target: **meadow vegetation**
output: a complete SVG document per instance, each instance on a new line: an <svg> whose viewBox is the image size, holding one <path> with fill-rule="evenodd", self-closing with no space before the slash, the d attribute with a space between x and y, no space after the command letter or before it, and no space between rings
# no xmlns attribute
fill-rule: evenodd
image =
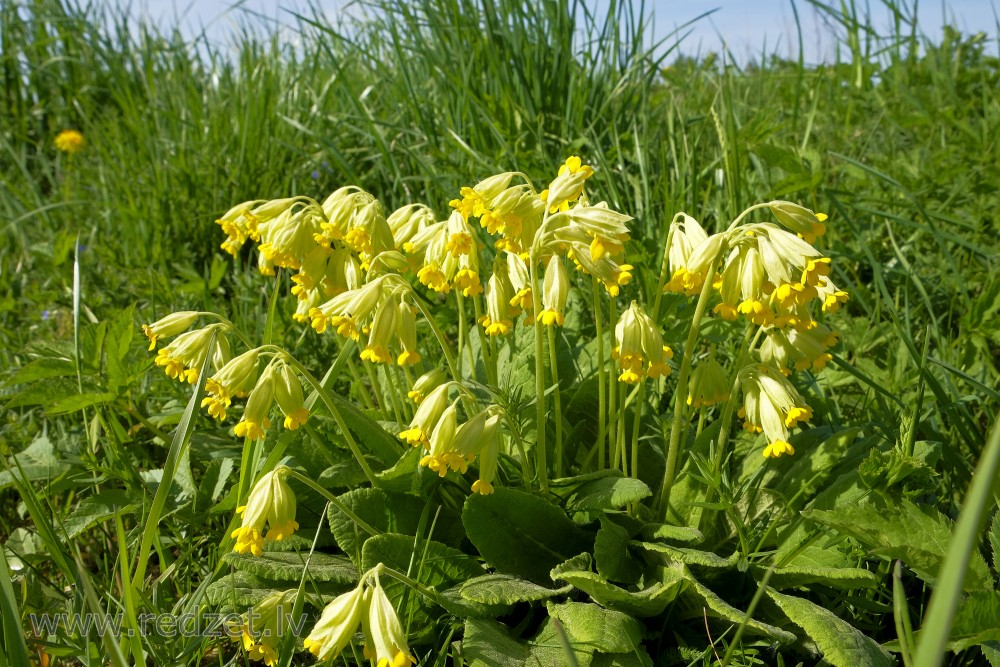
<svg viewBox="0 0 1000 667"><path fill-rule="evenodd" d="M59 0L14 1L0 7L0 664L248 664L314 663L307 648L339 665L1000 665L1000 60L996 41L950 28L930 39L913 19L911 5L883 0L898 19L880 32L854 2L817 6L842 47L835 62L815 66L765 53L737 66L729 55L679 56L684 30L654 45L646 16L637 4L598 14L582 0L376 0L364 17L331 24L318 10L270 33L247 28L225 46ZM784 364L786 375L762 367L789 359L761 350L750 352L780 326L757 310L727 316L724 256L702 266L722 291L692 269L692 247L673 255L678 239L738 232L724 239L735 250L778 238L778 222L818 249L791 285L821 289L808 318L840 335ZM373 284L367 318L319 302L302 309L306 254L283 256L257 224L293 216L334 253L343 251L348 275L334 292L359 293ZM253 608L273 621L279 607L307 624L270 642L236 632L140 632L147 615L237 613ZM782 386L784 435L779 448L733 389ZM80 613L120 615L122 634L33 624L31 615ZM258 350L238 369L242 387L182 382L166 375L222 373L223 359ZM186 330L212 325L199 349L231 344L232 350L171 360L169 342ZM433 424L421 439L413 382L446 389ZM442 264L478 261L475 287L452 272L439 280L426 269L438 241ZM552 233L519 237L510 218L488 230L484 212L534 219ZM412 369L383 361L379 331ZM758 280L753 289L783 301L780 284ZM716 393L694 391L719 364ZM456 448L433 450L448 428ZM848 300L823 301L824 284Z"/></svg>

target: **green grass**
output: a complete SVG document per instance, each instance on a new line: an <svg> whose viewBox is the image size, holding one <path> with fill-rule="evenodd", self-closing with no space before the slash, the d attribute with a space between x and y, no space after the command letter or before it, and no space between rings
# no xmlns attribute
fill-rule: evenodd
<svg viewBox="0 0 1000 667"><path fill-rule="evenodd" d="M717 537L720 544L777 548L776 530L851 469L872 472L886 492L958 517L1000 406L1000 222L1000 63L995 42L947 29L939 41L924 37L909 5L890 3L899 19L890 34L878 34L852 1L824 11L835 28L844 60L812 67L768 53L742 68L714 54L699 60L678 57L672 36L654 48L642 9L627 3L598 16L577 0L519 3L500 0L377 0L369 20L332 26L317 12L294 18L295 48L278 35L244 30L226 46L106 15L92 6L42 0L4 3L0 13L0 358L4 411L0 427L0 539L22 566L11 579L0 558L5 643L0 664L40 645L12 640L9 613L105 608L136 614L199 609L212 575L223 568L218 542L235 509L232 485L244 487L241 444L207 422L187 433L189 391L153 372L136 326L178 309L219 309L245 330L262 336L273 286L261 282L248 255L234 263L217 248L222 236L213 221L238 201L305 194L319 198L348 183L378 195L388 208L422 200L442 215L460 187L503 169L549 175L570 154L580 154L598 170L588 188L635 219L629 254L639 292L651 303L669 220L684 210L713 230L756 202L787 198L831 215L823 246L851 300L835 320L844 340L822 382L812 387L831 432L856 427L871 446L848 448L788 503L787 517L762 514ZM143 651L157 664L240 664L227 643L150 637L111 649L92 637L59 636L45 651L84 664L124 663ZM880 589L809 589L808 596L881 642L897 641L890 564L856 541L855 558L882 578ZM717 664L699 616L656 644L667 664ZM315 369L330 367L334 347L271 316L281 341ZM720 502L731 523L776 476L739 478L718 480ZM887 480L890 448L937 452L935 467L898 484ZM896 588L915 630L920 627L933 589L909 573ZM772 648L742 637L728 664L773 664ZM74 157L58 153L51 142L66 127L81 130L88 146ZM429 664L447 664L454 628L439 627ZM145 587L127 584L147 550L155 554ZM168 461L173 487L165 507L154 474ZM967 548L989 547L981 527L961 524ZM950 665L975 664L984 654L975 648L945 657ZM997 505L996 485L975 498L988 515ZM303 508L319 517L324 503L306 495ZM715 651L724 656L731 633L715 638ZM78 239L80 282L73 283ZM746 606L757 590L739 590Z"/></svg>

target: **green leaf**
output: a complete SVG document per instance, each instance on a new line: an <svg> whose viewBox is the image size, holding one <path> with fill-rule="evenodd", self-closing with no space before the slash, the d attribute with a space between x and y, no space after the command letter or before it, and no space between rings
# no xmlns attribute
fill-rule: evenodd
<svg viewBox="0 0 1000 667"><path fill-rule="evenodd" d="M877 556L887 560L899 559L930 585L934 585L945 557L951 537L952 523L935 509L920 507L905 499L898 507L880 508L871 504L850 505L831 510L805 510L802 516L851 536ZM971 558L964 591L993 589L992 577L984 559L977 551Z"/></svg>
<svg viewBox="0 0 1000 667"><path fill-rule="evenodd" d="M116 515L128 515L136 512L141 506L141 495L137 493L131 493L120 490L108 490L86 498L80 502L72 513L68 515L63 522L63 526L69 539L75 538L88 529L101 522L112 518Z"/></svg>
<svg viewBox="0 0 1000 667"><path fill-rule="evenodd" d="M732 553L729 557L723 558L714 553L687 548L677 547L658 543L640 542L634 542L642 549L664 556L664 564L671 562L677 562L705 567L725 569L735 567L739 561L740 555L739 551Z"/></svg>
<svg viewBox="0 0 1000 667"><path fill-rule="evenodd" d="M556 589L551 589L511 575L494 573L472 578L460 586L461 595L464 599L485 604L503 604L507 605L522 602L530 602L548 599L560 595L567 595L571 590L571 585Z"/></svg>
<svg viewBox="0 0 1000 667"><path fill-rule="evenodd" d="M344 421L355 436L358 442L385 465L390 466L396 463L403 451L402 445L395 437L388 433L373 419L364 413L351 402L335 394L330 395Z"/></svg>
<svg viewBox="0 0 1000 667"><path fill-rule="evenodd" d="M113 401L117 396L111 392L87 392L55 401L49 404L45 408L46 415L53 416L73 413L95 405L101 405Z"/></svg>
<svg viewBox="0 0 1000 667"><path fill-rule="evenodd" d="M627 529L611 520L606 516L601 516L601 527L596 536L594 551L594 559L598 571L606 580L627 584L636 584L642 575L643 563L632 551L629 545L629 533Z"/></svg>
<svg viewBox="0 0 1000 667"><path fill-rule="evenodd" d="M2 385L7 386L13 386L27 383L42 379L61 377L76 377L76 367L73 359L58 357L42 357L31 361L20 368L7 380Z"/></svg>
<svg viewBox="0 0 1000 667"><path fill-rule="evenodd" d="M686 605L690 608L692 617L700 617L704 615L726 621L738 626L745 623L743 632L766 636L780 643L788 644L796 640L795 635L772 625L751 618L747 620L745 612L731 605L696 579L685 567L681 566L688 584L683 595Z"/></svg>
<svg viewBox="0 0 1000 667"><path fill-rule="evenodd" d="M992 552L994 570L1000 572L1000 510L994 516L989 533L989 540Z"/></svg>
<svg viewBox="0 0 1000 667"><path fill-rule="evenodd" d="M685 575L678 566L658 569L658 576L653 583L640 591L632 592L611 584L600 575L586 570L561 570L552 572L553 578L564 581L583 591L604 607L639 617L650 617L659 615L672 603L685 585Z"/></svg>
<svg viewBox="0 0 1000 667"><path fill-rule="evenodd" d="M950 650L957 652L992 641L1000 641L1000 592L991 591L974 593L963 598L957 609L948 644Z"/></svg>
<svg viewBox="0 0 1000 667"><path fill-rule="evenodd" d="M642 635L642 625L632 617L623 613L603 608L595 604L576 602L567 602L560 604L551 603L547 605L550 616L560 621L566 630L578 643L592 647L598 651L606 653L630 653L640 646Z"/></svg>
<svg viewBox="0 0 1000 667"><path fill-rule="evenodd" d="M537 496L507 488L497 488L492 495L472 495L465 503L462 519L469 538L486 561L499 572L516 575L538 583L550 582L549 571L573 555L592 550L592 536L578 528L560 508Z"/></svg>
<svg viewBox="0 0 1000 667"><path fill-rule="evenodd" d="M223 557L235 568L247 572L259 577L277 581L290 581L296 584L301 580L306 561L306 554L294 552L282 552L266 551L260 556L230 552ZM309 559L308 578L320 582L333 582L347 584L357 582L357 570L351 561L345 557L314 552Z"/></svg>
<svg viewBox="0 0 1000 667"><path fill-rule="evenodd" d="M13 457L14 460L6 463L8 470L0 471L0 490L15 484L15 473L18 479L25 479L29 482L40 481L49 481L69 471L71 466L59 458L51 441L46 435L42 434L35 438L29 446Z"/></svg>
<svg viewBox="0 0 1000 667"><path fill-rule="evenodd" d="M891 655L877 643L827 609L804 599L785 595L768 590L767 594L794 624L800 627L817 646L823 655L823 659L835 667L892 667L895 663Z"/></svg>
<svg viewBox="0 0 1000 667"><path fill-rule="evenodd" d="M688 526L677 526L666 524L647 524L643 529L641 534L645 540L649 541L661 539L671 541L699 543L704 540L704 535L696 528Z"/></svg>
<svg viewBox="0 0 1000 667"><path fill-rule="evenodd" d="M643 482L637 479L623 477L619 470L608 470L583 476L553 480L550 486L550 491L563 499L567 512L608 509L617 509L642 500L652 495L649 487Z"/></svg>
<svg viewBox="0 0 1000 667"><path fill-rule="evenodd" d="M836 588L878 588L881 581L879 577L870 571L859 568L846 567L842 568L836 567L830 568L799 566L791 566L775 569L768 580L768 586L778 590L820 584ZM760 581L766 572L766 568L753 567L755 575Z"/></svg>
<svg viewBox="0 0 1000 667"><path fill-rule="evenodd" d="M361 519L380 532L415 535L419 527L423 504L412 497L372 488L361 488L339 496L339 500ZM361 544L370 536L354 524L352 520L331 504L328 516L332 532L339 547L356 563L360 563ZM464 538L462 523L454 511L442 507L431 538L452 546L458 546ZM438 510L432 509L431 516Z"/></svg>
<svg viewBox="0 0 1000 667"><path fill-rule="evenodd" d="M546 620L537 636L527 643L511 637L507 628L499 623L485 619L467 619L465 625L465 630L462 645L462 655L468 662L469 667L523 667L527 665L568 665L567 655L554 624ZM588 667L592 661L592 652L579 650L574 645L573 656L580 667Z"/></svg>

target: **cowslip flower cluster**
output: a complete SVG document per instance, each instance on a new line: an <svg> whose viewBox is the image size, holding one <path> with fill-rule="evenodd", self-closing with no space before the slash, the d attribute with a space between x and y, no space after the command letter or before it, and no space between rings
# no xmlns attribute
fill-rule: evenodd
<svg viewBox="0 0 1000 667"><path fill-rule="evenodd" d="M622 314L615 328L615 346L612 355L618 362L621 372L618 377L620 382L632 384L638 383L644 378L656 378L668 376L672 371L666 361L673 357L673 351L664 344L659 329L643 308L634 301Z"/></svg>
<svg viewBox="0 0 1000 667"><path fill-rule="evenodd" d="M264 474L252 488L245 504L236 509L241 518L241 525L230 534L236 541L233 550L242 554L249 553L256 557L262 554L265 541L280 541L290 537L299 526L295 520L296 498L286 480L291 470L285 466L279 466L270 472ZM265 523L269 529L264 533Z"/></svg>
<svg viewBox="0 0 1000 667"><path fill-rule="evenodd" d="M788 442L790 429L795 427L799 422L808 422L814 413L789 380L770 366L765 364L754 364L741 371L740 378L744 396L744 404L739 414L745 419L744 426L750 432L763 432L768 444L762 453L765 457L776 458L784 454L794 454L794 447Z"/></svg>
<svg viewBox="0 0 1000 667"><path fill-rule="evenodd" d="M293 606L292 601L297 591L292 590L281 592L272 592L247 612L241 615L238 621L231 622L226 629L230 638L241 646L251 660L262 662L269 667L276 665L278 661L277 647L278 643L289 629Z"/></svg>
<svg viewBox="0 0 1000 667"><path fill-rule="evenodd" d="M404 667L417 663L410 650L398 616L379 580L379 565L372 571L364 576L357 587L337 597L326 606L316 624L304 641L304 646L321 661L329 661L336 658L349 644L360 626L364 637L363 653L365 658L374 662L379 667Z"/></svg>

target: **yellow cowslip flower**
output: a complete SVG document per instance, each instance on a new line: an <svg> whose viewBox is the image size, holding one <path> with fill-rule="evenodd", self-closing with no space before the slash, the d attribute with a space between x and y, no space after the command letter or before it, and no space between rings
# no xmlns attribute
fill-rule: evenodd
<svg viewBox="0 0 1000 667"><path fill-rule="evenodd" d="M356 186L346 186L338 189L329 195L321 204L326 220L321 226L323 231L320 236L314 240L318 243L329 246L332 241L338 241L343 239L351 224L353 218L357 210L374 200L373 196Z"/></svg>
<svg viewBox="0 0 1000 667"><path fill-rule="evenodd" d="M812 322L813 326L808 328L783 330L775 328L768 330L767 335L759 350L762 362L774 365L785 373L788 368L800 371L811 369L818 372L823 369L833 356L826 351L837 344L838 335L825 326L816 322Z"/></svg>
<svg viewBox="0 0 1000 667"><path fill-rule="evenodd" d="M459 263L460 267L453 279L453 283L456 289L460 290L465 297L474 297L483 293L483 289L478 272L478 261L475 254L460 256Z"/></svg>
<svg viewBox="0 0 1000 667"><path fill-rule="evenodd" d="M150 341L149 351L154 350L159 339L164 338L171 337L186 331L190 326L201 314L196 311L179 311L166 316L157 321L152 324L142 326L143 332Z"/></svg>
<svg viewBox="0 0 1000 667"><path fill-rule="evenodd" d="M235 435L253 440L266 438L266 431L270 426L269 413L274 400L275 388L275 364L272 363L265 368L249 395L241 421L235 427Z"/></svg>
<svg viewBox="0 0 1000 667"><path fill-rule="evenodd" d="M444 476L449 469L464 474L487 440L494 435L497 421L493 416L490 409L481 411L449 433L451 426L445 423L444 419L451 419L452 415L447 410L438 424L447 427L436 440L432 434L429 445L429 454L422 459L420 463Z"/></svg>
<svg viewBox="0 0 1000 667"><path fill-rule="evenodd" d="M396 210L388 216L387 221L394 240L394 246L398 251L411 252L405 248L417 234L435 222L434 211L424 204L417 203L404 206Z"/></svg>
<svg viewBox="0 0 1000 667"><path fill-rule="evenodd" d="M323 333L329 327L333 327L338 334L344 337L359 340L362 327L382 300L386 276L380 276L355 289L338 294L328 301L310 310L309 315L312 328L319 333Z"/></svg>
<svg viewBox="0 0 1000 667"><path fill-rule="evenodd" d="M447 474L451 460L449 455L452 450L451 446L457 430L457 402L453 402L446 407L435 425L425 446L429 453L420 459L420 465L425 466L443 477Z"/></svg>
<svg viewBox="0 0 1000 667"><path fill-rule="evenodd" d="M290 292L300 300L308 299L311 293L319 289L328 272L328 264L335 251L330 248L313 244L311 248L302 259L298 268L298 272L291 276L292 287Z"/></svg>
<svg viewBox="0 0 1000 667"><path fill-rule="evenodd" d="M250 492L246 504L236 509L242 520L241 525L230 534L237 540L233 550L238 553L250 553L255 556L260 556L263 552L263 541L280 541L292 535L299 525L295 520L296 500L294 493L285 481L291 470L285 466L278 466L272 471L261 476ZM269 527L265 536L264 532L265 523Z"/></svg>
<svg viewBox="0 0 1000 667"><path fill-rule="evenodd" d="M791 202L777 200L768 204L770 210L782 224L796 232L798 236L810 244L815 243L817 237L823 236L826 232L826 227L824 223L828 216L822 213L816 213L800 205Z"/></svg>
<svg viewBox="0 0 1000 667"><path fill-rule="evenodd" d="M283 425L287 430L296 430L308 420L309 411L305 404L301 382L298 375L290 365L282 364L276 375L275 382L275 398L281 411L284 416Z"/></svg>
<svg viewBox="0 0 1000 667"><path fill-rule="evenodd" d="M612 354L618 361L621 371L619 381L632 384L637 383L645 377L654 378L670 375L671 369L666 362L674 356L672 350L664 344L658 328L641 307L634 300L629 307L623 311L615 328L616 346Z"/></svg>
<svg viewBox="0 0 1000 667"><path fill-rule="evenodd" d="M367 595L367 618L364 627L365 643L363 651L365 658L375 662L378 667L406 667L416 663L410 652L404 633L397 614L380 583L377 571L373 576L374 584Z"/></svg>
<svg viewBox="0 0 1000 667"><path fill-rule="evenodd" d="M526 255L531 246L542 221L545 211L545 204L533 190L526 186L518 192L519 197L516 202L511 205L509 210L502 209L498 206L493 213L502 220L502 228L496 228L503 236L494 243L496 250ZM489 223L485 215L483 221Z"/></svg>
<svg viewBox="0 0 1000 667"><path fill-rule="evenodd" d="M509 302L516 312L512 312L512 317L523 311L527 314L523 324L528 325L534 323L533 302L533 295L531 286L529 269L522 258L518 254L506 252L507 274L514 293Z"/></svg>
<svg viewBox="0 0 1000 667"><path fill-rule="evenodd" d="M462 199L456 199L449 202L449 206L461 214L464 219L482 216L489 211L493 199L506 189L515 174L514 172L506 172L489 177L471 187L461 187L460 192Z"/></svg>
<svg viewBox="0 0 1000 667"><path fill-rule="evenodd" d="M260 237L259 253L275 267L298 270L307 256L316 248L315 236L320 232L325 217L320 206L311 200L301 201L295 202L271 220L261 222L258 226Z"/></svg>
<svg viewBox="0 0 1000 667"><path fill-rule="evenodd" d="M822 259L821 253L803 239L770 223L760 223L744 226L743 233L749 232L756 243L766 273L771 284L778 286L788 283L799 283L811 261Z"/></svg>
<svg viewBox="0 0 1000 667"><path fill-rule="evenodd" d="M349 643L357 630L366 609L366 587L363 580L356 588L337 597L325 607L317 623L304 641L304 647L321 661L327 661L336 658Z"/></svg>
<svg viewBox="0 0 1000 667"><path fill-rule="evenodd" d="M695 408L708 407L728 400L730 393L729 380L722 366L711 355L695 368L690 380L687 404Z"/></svg>
<svg viewBox="0 0 1000 667"><path fill-rule="evenodd" d="M479 477L472 485L471 490L482 495L491 495L494 491L494 481L496 476L500 444L499 427L500 416L496 415L491 415L484 425L478 439Z"/></svg>
<svg viewBox="0 0 1000 667"><path fill-rule="evenodd" d="M732 321L737 319L742 304L747 304L743 309L749 311L750 317L755 314L753 303L763 303L768 299L767 294L774 289L768 281L755 244L744 239L741 243L739 239L728 256L721 272L718 287L722 301L712 311L723 319ZM764 320L762 308L756 319Z"/></svg>
<svg viewBox="0 0 1000 667"><path fill-rule="evenodd" d="M230 359L230 347L227 339L223 334L226 325L217 323L192 331L182 333L168 345L160 349L155 360L156 365L163 367L168 377L193 384L197 381L202 366L207 356L212 354L212 366L216 369L220 368ZM216 337L214 349L209 349L214 332L220 333Z"/></svg>
<svg viewBox="0 0 1000 667"><path fill-rule="evenodd" d="M728 233L719 233L708 237L692 250L684 265L671 266L672 277L664 287L665 291L677 292L691 296L699 294L705 281L710 279L714 280L714 275L708 275L709 270L719 257L726 251L728 242ZM675 238L680 231L679 224L674 233Z"/></svg>
<svg viewBox="0 0 1000 667"><path fill-rule="evenodd" d="M581 158L577 156L570 156L564 164L560 166L557 177L551 182L549 186L540 196L549 208L550 213L569 209L569 203L577 200L583 192L585 181L593 175L594 171L592 167L582 164Z"/></svg>
<svg viewBox="0 0 1000 667"><path fill-rule="evenodd" d="M241 644L251 660L262 662L269 667L276 665L278 660L277 645L288 629L293 607L289 602L290 597L295 595L295 590L271 593L246 613L242 614L238 622L232 623L226 629L233 641Z"/></svg>
<svg viewBox="0 0 1000 667"><path fill-rule="evenodd" d="M206 382L206 394L201 403L201 407L207 407L209 415L221 421L226 418L226 410L230 406L232 398L244 396L257 379L256 371L259 355L259 350L255 348L234 358L224 365L211 377Z"/></svg>
<svg viewBox="0 0 1000 667"><path fill-rule="evenodd" d="M569 279L565 268L558 255L554 254L549 258L545 271L541 298L543 309L538 315L538 321L542 324L549 326L555 324L562 326L565 318L564 313L569 290Z"/></svg>
<svg viewBox="0 0 1000 667"><path fill-rule="evenodd" d="M446 381L446 376L444 371L439 368L434 368L417 378L412 388L408 393L408 396L415 404L420 405L431 391Z"/></svg>
<svg viewBox="0 0 1000 667"><path fill-rule="evenodd" d="M823 302L821 308L823 312L835 313L840 309L841 305L847 301L849 297L847 292L839 289L828 279L824 278L816 286L818 298Z"/></svg>
<svg viewBox="0 0 1000 667"><path fill-rule="evenodd" d="M483 326L486 334L490 336L507 335L513 326L513 315L511 311L510 301L513 295L513 290L506 272L502 266L494 272L487 283L485 293L486 313L479 319L479 324Z"/></svg>
<svg viewBox="0 0 1000 667"><path fill-rule="evenodd" d="M255 207L261 205L265 200L252 200L236 205L215 221L221 227L223 232L227 234L227 238L219 247L235 257L251 234L251 229L255 234L260 223L251 211Z"/></svg>
<svg viewBox="0 0 1000 667"><path fill-rule="evenodd" d="M602 202L588 207L581 205L550 217L548 225L553 229L553 238L570 243L579 243L587 245L590 258L595 262L610 254L614 258L620 258L624 251L624 243L629 240L630 234L626 223L632 220L632 217L610 209L606 202Z"/></svg>
<svg viewBox="0 0 1000 667"><path fill-rule="evenodd" d="M368 195L369 201L362 206L357 207L351 218L343 237L344 242L361 257L363 267L372 256L395 247L392 232L385 218L381 205L375 198Z"/></svg>
<svg viewBox="0 0 1000 667"><path fill-rule="evenodd" d="M396 319L396 332L403 351L395 358L398 366L412 366L419 362L422 358L417 349L416 320L416 308L405 300L401 299L398 305Z"/></svg>
<svg viewBox="0 0 1000 667"><path fill-rule="evenodd" d="M593 259L590 246L585 243L571 242L566 256L571 259L578 270L585 274L592 275L598 279L604 286L609 295L615 297L619 295L621 287L629 284L632 280L634 267L628 264L618 264L607 252L598 260Z"/></svg>
<svg viewBox="0 0 1000 667"><path fill-rule="evenodd" d="M768 364L755 364L741 370L741 383L744 394L744 413L746 421L754 427L762 430L769 444L764 451L764 457L776 457L786 453L794 453L794 449L788 442L788 431L802 421L808 421L812 416L812 410L791 383L779 372Z"/></svg>
<svg viewBox="0 0 1000 667"><path fill-rule="evenodd" d="M696 249L707 239L708 235L698 221L684 213L678 213L674 217L670 225L669 237L670 243L667 249L668 269L672 279L664 286L664 290L681 293L696 294L698 290L690 291L684 279L687 273L687 268L690 264L690 259Z"/></svg>
<svg viewBox="0 0 1000 667"><path fill-rule="evenodd" d="M62 130L55 138L54 143L58 150L68 154L74 154L80 152L85 146L86 141L82 133L73 129Z"/></svg>
<svg viewBox="0 0 1000 667"><path fill-rule="evenodd" d="M398 437L414 446L428 445L431 434L439 421L448 403L448 398L449 383L444 383L435 387L428 392L425 399L421 401L407 429L399 433Z"/></svg>
<svg viewBox="0 0 1000 667"><path fill-rule="evenodd" d="M377 307L370 327L368 343L360 354L361 359L373 363L383 363L388 364L392 362L392 356L389 350L389 345L396 328L397 300L391 297L381 299Z"/></svg>

